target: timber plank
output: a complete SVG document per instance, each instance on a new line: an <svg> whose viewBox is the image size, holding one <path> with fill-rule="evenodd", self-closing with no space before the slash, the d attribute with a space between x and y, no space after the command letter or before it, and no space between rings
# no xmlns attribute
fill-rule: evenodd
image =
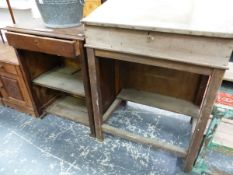
<svg viewBox="0 0 233 175"><path fill-rule="evenodd" d="M89 125L88 118L88 114L85 102L86 101L80 98L77 98L69 96L64 96L66 97L60 98L57 100L45 110L47 111L45 112L60 116L61 117L67 118L74 121L79 122L83 124L88 126Z"/></svg>
<svg viewBox="0 0 233 175"><path fill-rule="evenodd" d="M146 105L163 109L168 110L179 113L184 114L197 118L199 113L199 109L198 106L195 105L190 102L183 100L171 97L160 95L161 94L152 93L141 91L130 89L124 89L118 94L118 98L123 99L121 100L126 100Z"/></svg>
<svg viewBox="0 0 233 175"><path fill-rule="evenodd" d="M106 124L103 124L102 127L103 131L119 137L139 143L150 145L156 148L163 149L163 150L171 152L175 154L180 157L185 157L186 155L186 150L177 146L171 144L166 142L164 142L157 138L149 139L151 138L146 138L142 136L137 135L123 130L121 129L116 128Z"/></svg>
<svg viewBox="0 0 233 175"><path fill-rule="evenodd" d="M75 95L80 96L85 96L84 87L82 78L81 71L79 70L66 67L60 67L52 70L41 75L32 81L35 83L35 84L53 89L58 90Z"/></svg>
<svg viewBox="0 0 233 175"><path fill-rule="evenodd" d="M104 114L103 117L103 121L106 121L114 111L120 104L122 101L121 99L115 99L115 100L112 104Z"/></svg>

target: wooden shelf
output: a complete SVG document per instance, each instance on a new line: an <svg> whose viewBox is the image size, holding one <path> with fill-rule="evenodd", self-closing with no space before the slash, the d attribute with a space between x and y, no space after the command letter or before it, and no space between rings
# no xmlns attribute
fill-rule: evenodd
<svg viewBox="0 0 233 175"><path fill-rule="evenodd" d="M141 104L159 108L170 111L187 115L193 117L197 118L199 114L199 107L190 102L183 100L171 97L160 95L161 94L152 93L141 91L130 89L124 89L118 94L118 98L120 99L129 101Z"/></svg>
<svg viewBox="0 0 233 175"><path fill-rule="evenodd" d="M85 100L81 98L77 98L69 96L65 96L65 97L60 98L57 100L51 105L46 109L46 112L52 114L62 117L67 118L74 121L79 122L83 124L88 126L89 125L88 116L88 112L86 107Z"/></svg>
<svg viewBox="0 0 233 175"><path fill-rule="evenodd" d="M76 96L80 96L84 97L85 95L83 82L81 72L80 70L70 68L66 67L59 67L61 68L56 68L52 70L41 75L32 81L34 83L41 86L69 93Z"/></svg>

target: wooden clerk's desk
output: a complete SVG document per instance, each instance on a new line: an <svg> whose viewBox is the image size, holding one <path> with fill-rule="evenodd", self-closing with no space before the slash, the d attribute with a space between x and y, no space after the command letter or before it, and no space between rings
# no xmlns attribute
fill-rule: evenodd
<svg viewBox="0 0 233 175"><path fill-rule="evenodd" d="M33 99L33 108L35 112L35 116L38 117L42 116L46 113L50 113L76 121L86 125L90 126L91 135L95 136L92 107L90 93L90 88L86 54L84 47L83 48L84 42L83 26L64 29L51 29L44 27L44 24L40 20L36 20L32 23L28 24L19 24L7 27L6 36L9 44L15 48L24 77L30 97Z"/></svg>
<svg viewBox="0 0 233 175"><path fill-rule="evenodd" d="M204 18L206 13L202 11L202 4L196 4L195 8L189 8L189 1L183 4L180 8L171 1L165 1L149 0L145 1L137 0L109 0L90 15L83 20L85 27L86 44L88 59L96 134L97 138L103 139L103 131L118 136L138 142L148 144L174 153L184 158L184 168L186 172L191 170L202 141L203 136L212 108L217 90L221 84L223 75L228 66L228 62L232 53L233 47L233 29L229 24L218 26L213 26L225 19L216 18L215 24L208 24L209 20ZM171 111L188 115L192 117L193 131L189 146L187 150L171 144L162 142L158 139L151 139L142 137L108 125L104 122L122 101L130 101ZM214 12L210 10L212 6L208 6L208 12Z"/></svg>

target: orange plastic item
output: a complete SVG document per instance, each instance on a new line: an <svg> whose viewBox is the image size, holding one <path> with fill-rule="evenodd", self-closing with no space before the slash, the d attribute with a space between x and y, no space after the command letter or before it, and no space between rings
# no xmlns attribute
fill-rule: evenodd
<svg viewBox="0 0 233 175"><path fill-rule="evenodd" d="M233 107L233 94L228 94L224 92L219 92L217 95L217 97L215 101L215 103L229 106Z"/></svg>
<svg viewBox="0 0 233 175"><path fill-rule="evenodd" d="M85 0L84 10L83 15L85 17L88 15L99 6L101 5L101 0Z"/></svg>

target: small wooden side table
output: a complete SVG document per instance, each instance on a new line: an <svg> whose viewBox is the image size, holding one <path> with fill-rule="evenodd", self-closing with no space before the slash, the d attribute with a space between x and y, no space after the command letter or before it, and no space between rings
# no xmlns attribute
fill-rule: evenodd
<svg viewBox="0 0 233 175"><path fill-rule="evenodd" d="M34 116L35 114L34 108L33 108L32 104L32 100L30 97L22 71L19 64L18 59L14 51L14 49L6 44L1 44L0 42L0 86L1 100L2 104L8 106L17 110Z"/></svg>
<svg viewBox="0 0 233 175"><path fill-rule="evenodd" d="M33 100L33 106L36 112L36 116L39 117L47 113L53 114L79 122L90 127L91 135L95 136L91 97L90 94L90 89L88 69L86 54L83 46L84 42L83 26L64 29L53 29L45 28L42 22L36 19L34 23L26 24L17 24L6 28L6 36L9 44L15 48L23 73L27 83L27 88L29 89L29 93Z"/></svg>
<svg viewBox="0 0 233 175"><path fill-rule="evenodd" d="M103 131L127 139L146 144L172 152L179 156L184 158L184 171L190 171L191 170L202 142L204 132L210 115L217 91L221 84L224 73L228 66L228 62L233 49L233 30L226 25L219 28L214 28L213 25L208 25L209 20L204 22L194 16L198 14L202 8L198 9L198 5L186 11L171 2L165 5L162 1L149 0L145 3L139 0L109 0L90 15L83 20L85 27L86 44L87 50L91 87L96 134L98 139L103 139ZM115 109L122 101L130 101L171 111L191 116L193 125L193 131L189 146L187 150L171 144L164 142L159 139L152 139L143 137L106 124L105 121Z"/></svg>

